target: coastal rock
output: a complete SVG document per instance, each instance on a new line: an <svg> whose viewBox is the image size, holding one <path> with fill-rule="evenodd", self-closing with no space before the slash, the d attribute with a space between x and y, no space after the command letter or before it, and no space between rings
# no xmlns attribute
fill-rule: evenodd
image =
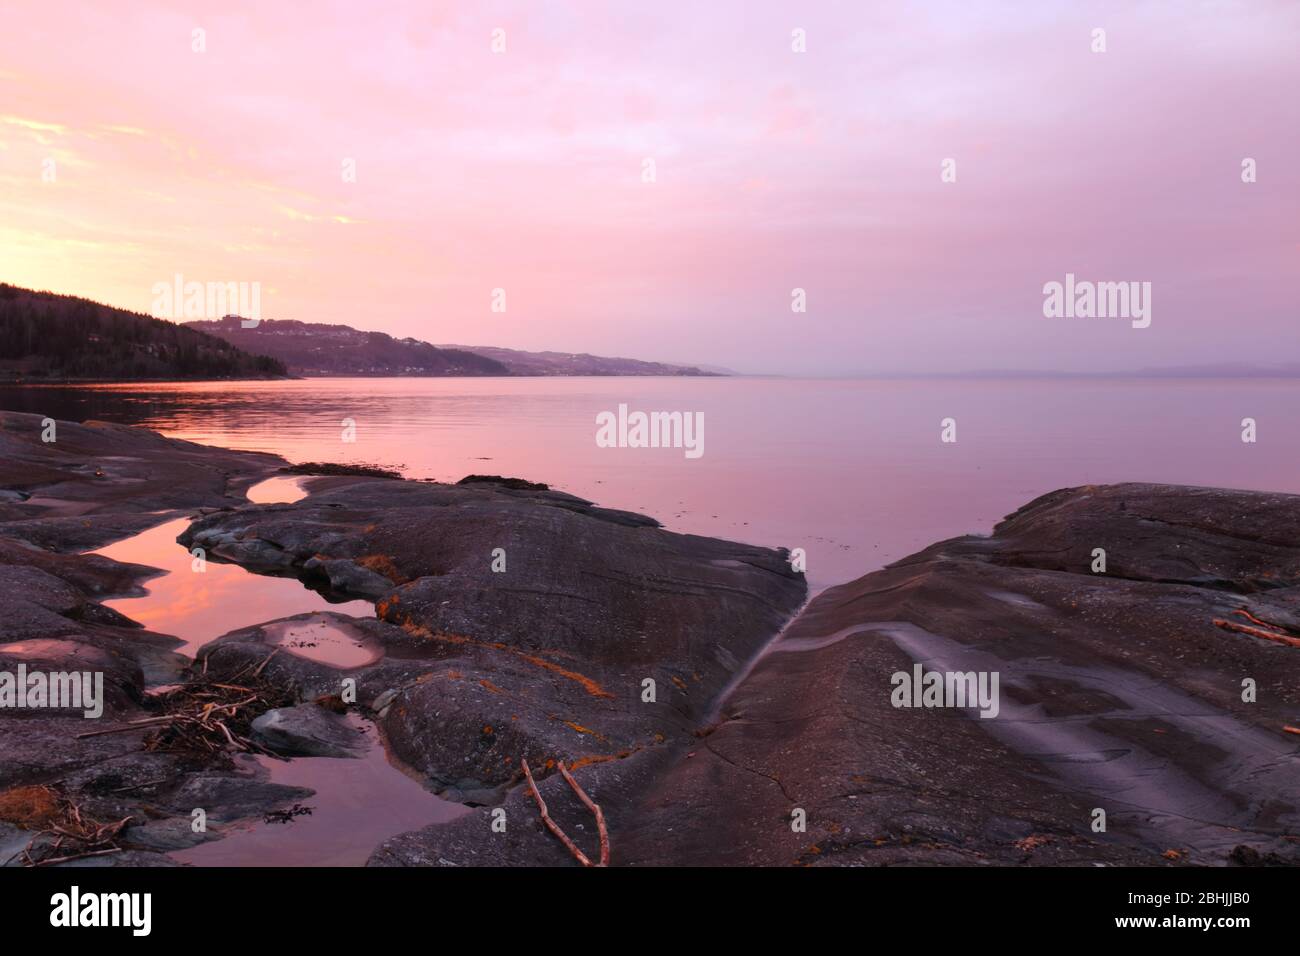
<svg viewBox="0 0 1300 956"><path fill-rule="evenodd" d="M777 632L802 601L805 583L779 551L663 531L650 522L626 520L567 493L482 482L453 486L411 482L335 479L295 504L253 507L200 518L181 540L210 547L251 566L274 570L290 559L306 576L347 562L383 576L389 585L377 605L378 617L406 633L411 646L387 652L380 681L365 667L358 678L364 701L395 687L380 723L395 757L424 773L434 787L478 792L508 786L519 777L519 760L586 762L617 759L689 734L733 672Z"/></svg>
<svg viewBox="0 0 1300 956"><path fill-rule="evenodd" d="M272 709L254 719L252 727L257 739L270 749L284 756L357 757L364 749L364 742L346 720L312 703L286 708Z"/></svg>
<svg viewBox="0 0 1300 956"><path fill-rule="evenodd" d="M309 576L317 572L324 576L333 590L340 593L357 595L375 599L381 597L392 589L394 582L387 577L347 559L332 559L324 560L314 557L304 562L302 570Z"/></svg>
<svg viewBox="0 0 1300 956"><path fill-rule="evenodd" d="M1300 716L1300 649L1224 628L1216 621L1248 622L1243 609L1279 633L1294 632L1297 593L1291 585L1300 555L1300 497L1148 485L1071 488L1035 500L1000 524L991 538L955 538L817 597L726 702L723 721L689 760L681 760L657 787L712 821L716 839L668 847L650 837L674 816L649 798L641 810L656 818L625 843L626 860L737 863L1101 863L1227 862L1238 844L1294 861L1298 850L1284 835L1300 832L1300 767L1294 738L1282 731ZM893 707L894 674L910 674L918 663L927 671L999 673L1001 709L992 719L959 708ZM796 807L807 813L807 833L793 832L788 822ZM1107 832L1092 830L1097 808L1107 811ZM1093 572L1097 547L1106 548L1107 570ZM1243 702L1243 680L1257 685L1257 700Z"/></svg>
<svg viewBox="0 0 1300 956"><path fill-rule="evenodd" d="M1300 723L1300 648L1216 624L1229 620L1294 639L1300 600L1293 576L1300 553L1300 497L1169 486L1122 485L1062 490L1034 501L999 525L992 536L951 539L815 598L725 699L718 720L698 729L696 740L578 769L576 776L609 819L615 865L1137 864L1298 862L1300 768L1295 739L1282 728ZM572 860L538 821L525 787L514 786L502 804L511 820L526 820L499 840L477 814L396 837L377 847L371 865L563 864ZM996 718L953 707L895 707L892 694L919 663L924 671L999 673L1000 709ZM591 853L591 816L553 775L540 784L554 817ZM1092 572L1097 546L1107 549L1108 572ZM1255 702L1243 701L1244 679L1256 684ZM1094 831L1097 809L1106 811L1106 831Z"/></svg>
<svg viewBox="0 0 1300 956"><path fill-rule="evenodd" d="M44 416L3 411L0 415L0 481L9 493L0 500L0 672L88 673L103 676L103 715L89 720L77 709L29 708L0 711L0 789L28 785L54 785L88 815L104 821L159 816L161 801L179 789L190 768L168 755L141 751L151 726L127 723L146 716L144 692L148 682L174 680L183 660L171 650L180 643L176 638L151 633L98 601L110 596L137 593L154 569L84 553L173 517L171 510L242 503L245 488L285 464L275 456L229 451L168 439L146 429L98 423L57 422L48 442ZM162 854L130 850L69 865L167 865ZM187 821L191 806L176 811Z"/></svg>
<svg viewBox="0 0 1300 956"><path fill-rule="evenodd" d="M182 816L188 817L194 808L204 808L208 820L223 823L262 816L269 810L290 805L314 795L314 790L273 783L243 774L216 772L203 772L189 775L181 787L165 801L164 806Z"/></svg>
<svg viewBox="0 0 1300 956"><path fill-rule="evenodd" d="M57 421L54 442L41 440L46 428L42 415L5 411L0 412L0 486L30 496L19 503L0 503L0 534L24 537L24 525L45 523L39 519L136 514L176 509L226 505L252 483L285 463L279 457L258 453L230 451L167 438L145 428L90 421L81 424ZM76 546L94 548L120 536L105 531L93 545L84 545L84 535Z"/></svg>

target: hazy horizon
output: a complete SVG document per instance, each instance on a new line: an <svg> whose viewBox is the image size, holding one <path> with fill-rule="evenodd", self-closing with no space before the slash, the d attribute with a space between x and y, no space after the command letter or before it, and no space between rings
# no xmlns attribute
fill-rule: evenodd
<svg viewBox="0 0 1300 956"><path fill-rule="evenodd" d="M1269 365L1298 346L1294 285L1300 221L1300 112L1292 102L1300 81L1300 5L1277 2L1091 4L1084 13L1062 4L799 5L787 3L521 5L517 3L322 5L311 17L241 1L179 11L164 3L134 2L106 10L25 0L9 5L0 53L0 255L6 280L148 313L158 281L260 282L264 317L344 324L430 341L616 356L793 376L990 373L1110 373L1213 364ZM1069 274L1095 282L1151 282L1152 321L1043 317L1043 286ZM807 312L790 311L794 288L806 290ZM505 313L489 310L496 288L508 293ZM1257 164L1257 182L1242 182L1243 160ZM1093 52L1095 28L1105 30L1105 53ZM950 158L957 181L940 180Z"/></svg>

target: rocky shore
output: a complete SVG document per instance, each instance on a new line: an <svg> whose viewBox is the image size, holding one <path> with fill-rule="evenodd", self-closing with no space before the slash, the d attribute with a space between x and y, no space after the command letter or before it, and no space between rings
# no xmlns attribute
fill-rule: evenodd
<svg viewBox="0 0 1300 956"><path fill-rule="evenodd" d="M0 862L70 861L64 865L170 865L170 854L269 814L290 814L312 791L274 782L252 752L345 760L357 755L356 722L373 725L391 760L430 791L469 808L454 819L390 837L372 849L371 865L578 865L541 821L521 768L526 759L555 821L590 856L597 852L594 818L557 770L561 761L604 813L615 865L966 864L1250 864L1300 861L1300 734L1300 571L1300 497L1140 484L1068 489L1032 501L986 536L951 540L805 602L807 588L782 551L665 531L652 518L605 508L528 481L477 480L457 486L346 474L307 478L307 498L288 504L249 504L244 491L289 464L273 456L207 448L120 425L59 423L50 443L37 416L0 412L0 670L103 671L104 716L42 710L0 710ZM148 632L102 602L144 588L154 571L85 552L180 516L194 518L177 544L257 573L293 577L332 597L373 601L375 617L320 612L274 621L251 620L183 659L176 638ZM921 670L999 675L999 714L986 720L968 708L894 706L894 675ZM204 699L221 687L254 688L260 702L230 711L232 746L181 747L165 735L167 701ZM303 619L348 635L362 656L345 666L291 651L283 635ZM83 855L59 846L46 825L68 809L115 828ZM191 827L194 808L205 809L207 830Z"/></svg>

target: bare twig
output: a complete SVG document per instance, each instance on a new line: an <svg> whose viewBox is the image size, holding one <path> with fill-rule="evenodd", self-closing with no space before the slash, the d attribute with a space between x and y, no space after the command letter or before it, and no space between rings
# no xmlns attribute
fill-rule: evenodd
<svg viewBox="0 0 1300 956"><path fill-rule="evenodd" d="M123 852L120 846L106 849L89 851L52 858L45 858L29 864L34 867L49 866L89 857L94 857Z"/></svg>
<svg viewBox="0 0 1300 956"><path fill-rule="evenodd" d="M142 729L157 724L172 721L172 716L159 716L132 721L123 726L101 730L87 732L76 735L76 739L80 739L110 734L126 732L133 730Z"/></svg>
<svg viewBox="0 0 1300 956"><path fill-rule="evenodd" d="M593 814L596 820L600 841L600 861L597 865L601 867L608 867L609 857L609 841L603 813L599 805L595 804L579 785L561 761L558 764L561 774L580 799Z"/></svg>
<svg viewBox="0 0 1300 956"><path fill-rule="evenodd" d="M1300 647L1300 639L1295 638L1265 630L1221 619L1213 619L1214 624L1223 629L1246 634L1254 637L1294 647Z"/></svg>
<svg viewBox="0 0 1300 956"><path fill-rule="evenodd" d="M275 657L280 648L277 646L258 666L252 673L252 677L258 677L273 657Z"/></svg>
<svg viewBox="0 0 1300 956"><path fill-rule="evenodd" d="M1244 609L1237 609L1233 613L1244 618L1253 624L1266 628L1270 628L1276 631L1286 631L1294 629L1268 621L1259 618Z"/></svg>
<svg viewBox="0 0 1300 956"><path fill-rule="evenodd" d="M541 817L544 824L566 847L571 853L583 866L588 867L592 866L590 859L584 854L550 817L547 806L536 785L526 760L521 760L522 768L527 780L531 793L538 805Z"/></svg>
<svg viewBox="0 0 1300 956"><path fill-rule="evenodd" d="M160 778L158 779L120 788L109 791L111 793L122 793L144 788L168 782L168 778Z"/></svg>

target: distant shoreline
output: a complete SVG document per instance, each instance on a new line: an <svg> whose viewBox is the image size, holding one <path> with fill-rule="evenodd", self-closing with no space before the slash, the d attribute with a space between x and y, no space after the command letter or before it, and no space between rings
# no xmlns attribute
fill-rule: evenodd
<svg viewBox="0 0 1300 956"><path fill-rule="evenodd" d="M1256 382L1272 381L1300 383L1300 373L1280 373L1164 374L1139 372L1085 373L1030 372L1004 375L949 373L926 373L875 375L809 375L774 373L734 373L729 374L673 375L599 373L585 374L431 375L337 374L298 374L283 376L188 378L83 378L31 379L0 378L0 388L43 388L119 385L200 384L210 382L292 382L346 380L452 380L481 381L485 380L606 379L669 380L745 380L768 379L785 381L852 382L950 381L954 382L1025 383L1137 382L1211 382L1215 381Z"/></svg>

